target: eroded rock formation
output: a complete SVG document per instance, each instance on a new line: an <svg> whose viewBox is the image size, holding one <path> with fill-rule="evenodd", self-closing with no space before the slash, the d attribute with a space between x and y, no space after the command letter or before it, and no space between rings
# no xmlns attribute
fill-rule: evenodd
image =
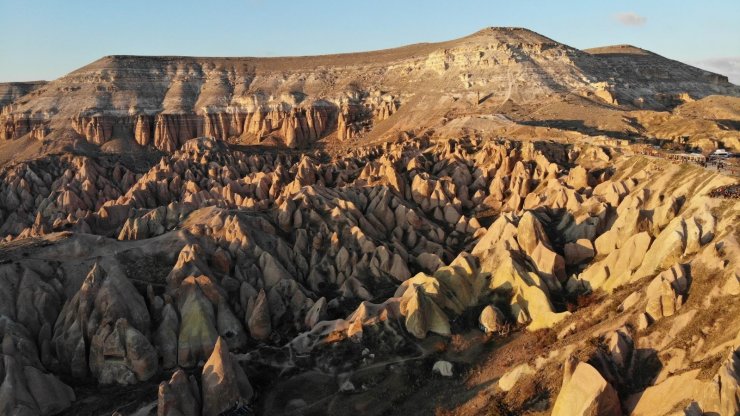
<svg viewBox="0 0 740 416"><path fill-rule="evenodd" d="M426 113L487 112L487 104L511 102L519 106L535 105L546 99L558 103L572 93L594 112L605 112L605 118L623 119L624 108L633 110L628 122L617 122L615 136L634 133L638 124L653 137L681 137L686 127L671 130L666 113L642 110L669 110L686 103L698 108L705 104L701 99L715 93L738 97L740 91L723 76L682 64L629 45L581 51L521 28L488 28L463 38L446 42L420 44L388 50L355 54L281 59L106 56L51 83L0 83L0 140L15 140L25 137L59 139L80 138L97 145L122 140L172 153L189 140L200 136L302 148L328 136L343 141L365 137L372 131L399 132L433 125ZM727 133L723 118L695 117L690 110L670 114L681 126L690 123L701 147L719 146L724 139L734 147L738 139ZM584 125L565 128L589 134L603 129L584 116ZM527 120L515 111L507 115L525 125L547 125L551 120ZM564 107L562 117L573 112ZM497 104L497 111L507 111Z"/></svg>
<svg viewBox="0 0 740 416"><path fill-rule="evenodd" d="M705 195L731 179L696 168L668 167L637 157L620 159L611 171L570 167L585 151L558 152L559 143L469 139L433 141L421 139L360 148L341 156L250 153L233 150L217 139L199 137L139 174L120 162L65 156L11 165L1 184L7 261L3 266L5 377L13 387L3 403L9 409L24 406L48 415L72 405L75 395L49 371L77 380L93 379L102 384L136 384L159 378L159 414L218 414L235 406L251 406L265 384L254 367L270 349L286 348L294 354L322 361L336 345L367 345L361 363L435 337L454 340L461 332L482 330L486 337L507 339L509 332L554 333L559 342L534 365L522 362L499 384L505 394L515 394L523 383L574 355L580 360L555 391L548 405L564 413L642 409L663 383L670 383L689 356L700 367L726 348L699 331L696 347L680 347L675 336L690 325L698 312L740 291L734 265L737 243L730 233L736 213ZM719 393L709 398L688 393L701 408L728 408L724 385L734 385L732 361L713 383ZM650 349L666 353L666 372L646 381L637 372ZM581 301L590 296L615 296L603 304L617 326L590 326L605 313ZM683 175L691 175L702 188L681 185L668 195L661 189ZM273 357L270 365L302 368L295 360ZM183 371L200 371L202 378L190 380ZM33 384L41 376L49 396ZM349 381L340 388L356 391L359 384ZM605 349L589 350L589 342L603 343Z"/></svg>
<svg viewBox="0 0 740 416"><path fill-rule="evenodd" d="M737 414L740 269L738 200L711 191L736 186L737 179L695 166L634 154L635 147L614 138L666 133L671 120L702 120L690 128L714 135L710 146L731 140L735 87L712 74L629 47L583 52L522 29L488 29L459 40L363 54L291 59L140 57L108 56L57 81L28 88L0 86L2 145L23 153L23 159L1 164L0 177L0 414L110 413L147 415L294 414L582 414ZM109 392L126 390L126 402ZM582 120L558 119L576 112ZM728 97L700 99L716 92Z"/></svg>

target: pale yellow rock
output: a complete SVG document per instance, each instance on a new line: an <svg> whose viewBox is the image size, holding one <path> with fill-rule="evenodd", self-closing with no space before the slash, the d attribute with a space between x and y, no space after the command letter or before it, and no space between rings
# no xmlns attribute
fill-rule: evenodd
<svg viewBox="0 0 740 416"><path fill-rule="evenodd" d="M408 289L412 291L408 296L404 295L404 300L401 305L401 312L405 317L405 325L408 331L416 337L421 339L426 337L427 332L433 332L442 335L450 335L450 329L449 320L447 316L431 298L427 296L421 286Z"/></svg>
<svg viewBox="0 0 740 416"><path fill-rule="evenodd" d="M546 282L551 290L555 291L560 289L560 282L564 281L566 277L565 270L565 262L563 257L549 249L540 241L530 255L530 256L536 267L538 273Z"/></svg>
<svg viewBox="0 0 740 416"><path fill-rule="evenodd" d="M648 387L645 391L629 397L626 401L626 406L631 416L657 416L666 415L681 401L695 397L698 392L705 388L705 383L696 379L701 370L696 369L669 378L663 382L654 386Z"/></svg>
<svg viewBox="0 0 740 416"><path fill-rule="evenodd" d="M519 292L515 296L516 301L521 306L526 305L526 311L531 320L526 329L533 331L546 328L551 328L571 314L570 312L554 312L554 309L550 301L544 292L538 288L533 286L521 286Z"/></svg>
<svg viewBox="0 0 740 416"><path fill-rule="evenodd" d="M511 390L522 377L533 374L536 372L526 363L517 366L513 369L507 372L499 379L498 384L500 389L507 392Z"/></svg>
<svg viewBox="0 0 740 416"><path fill-rule="evenodd" d="M550 249L550 243L544 228L538 219L529 210L522 215L517 226L517 239L519 244L526 253L531 257L538 244L542 243L546 248Z"/></svg>
<svg viewBox="0 0 740 416"><path fill-rule="evenodd" d="M555 402L552 412L552 416L618 416L622 414L619 399L615 390L591 365L581 362L577 366L571 376L563 386Z"/></svg>
<svg viewBox="0 0 740 416"><path fill-rule="evenodd" d="M631 280L635 281L659 271L679 262L684 253L686 245L686 223L682 218L677 217L659 234L645 255L645 260L632 276Z"/></svg>
<svg viewBox="0 0 740 416"><path fill-rule="evenodd" d="M502 330L505 324L505 317L499 309L493 305L487 305L482 311L479 317L479 323L485 332L490 334Z"/></svg>
<svg viewBox="0 0 740 416"><path fill-rule="evenodd" d="M635 278L631 275L642 263L649 246L651 242L651 238L647 232L642 232L630 237L620 248L613 251L605 258L598 262L591 264L584 272L579 275L580 279L589 283L591 289L603 288L609 292Z"/></svg>
<svg viewBox="0 0 740 416"><path fill-rule="evenodd" d="M663 317L671 316L675 314L677 310L681 308L684 296L688 293L688 280L685 268L677 263L671 268L661 273L653 279L646 289L646 297L647 299L646 312L652 320L657 320Z"/></svg>
<svg viewBox="0 0 740 416"><path fill-rule="evenodd" d="M488 289L494 291L503 290L513 294L511 301L513 314L521 324L529 323L528 329L533 330L550 327L568 316L569 312L556 313L548 297L549 293L548 285L535 273L527 271L522 262L508 251L500 247L487 257L481 266L481 273L492 269L492 276L490 277Z"/></svg>
<svg viewBox="0 0 740 416"><path fill-rule="evenodd" d="M433 275L433 278L437 279L446 290L442 293L445 299L439 303L447 308L452 310L459 314L466 309L477 304L478 300L478 293L475 292L469 277L457 272L456 268L448 266L440 267Z"/></svg>

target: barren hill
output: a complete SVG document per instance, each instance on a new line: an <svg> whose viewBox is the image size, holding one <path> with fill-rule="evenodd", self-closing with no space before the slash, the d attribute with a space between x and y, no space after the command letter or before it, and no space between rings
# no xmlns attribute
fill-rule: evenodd
<svg viewBox="0 0 740 416"><path fill-rule="evenodd" d="M560 101L569 94L594 98L593 108L605 103L623 109L669 109L685 101L716 94L739 96L740 90L723 77L631 47L612 47L583 52L525 29L511 28L490 28L454 41L414 45L381 51L311 57L263 58L216 58L107 56L48 84L22 98L16 96L2 111L2 139L17 139L28 134L37 139L59 140L80 137L99 145L115 139L135 140L138 144L172 152L189 139L203 135L252 143L278 143L300 148L333 134L339 142L363 134L407 105L406 111L374 136L388 135L420 125L435 126L440 118L423 116L452 111L495 112L506 103L527 106Z"/></svg>

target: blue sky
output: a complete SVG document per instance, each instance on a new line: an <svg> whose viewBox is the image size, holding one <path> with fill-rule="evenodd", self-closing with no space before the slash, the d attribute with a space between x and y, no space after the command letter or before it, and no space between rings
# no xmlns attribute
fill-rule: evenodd
<svg viewBox="0 0 740 416"><path fill-rule="evenodd" d="M626 1L598 0L459 0L455 1L377 0L300 0L223 0L219 1L169 0L0 0L0 81L54 79L105 55L118 54L156 55L255 56L305 55L379 49L419 42L446 40L466 35L488 26L522 26L578 48L627 43L642 47L671 58L699 65L731 76L735 83L740 83L740 0L667 1L661 0Z"/></svg>

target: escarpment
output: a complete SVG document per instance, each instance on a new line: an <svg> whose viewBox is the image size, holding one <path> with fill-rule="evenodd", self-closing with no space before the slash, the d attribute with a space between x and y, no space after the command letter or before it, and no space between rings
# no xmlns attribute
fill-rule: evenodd
<svg viewBox="0 0 740 416"><path fill-rule="evenodd" d="M34 99L6 107L3 111L0 139L15 140L30 134L39 141L54 131L53 138L68 132L96 145L102 145L112 140L123 139L171 153L190 139L203 136L215 137L222 140L237 139L253 143L270 143L294 148L305 147L333 133L339 140L346 140L369 130L375 122L384 121L402 105L400 97L380 90L377 85L360 89L349 79L344 80L347 85L336 87L333 79L344 74L344 70L334 69L329 71L312 67L298 68L299 72L285 80L281 74L282 66L269 65L258 73L255 68L264 66L254 59L188 58L148 58L114 56L104 58L57 81L37 93L41 106L37 106ZM19 98L15 87L6 94L10 104ZM151 71L149 78L136 76L140 71Z"/></svg>
<svg viewBox="0 0 740 416"><path fill-rule="evenodd" d="M259 141L265 140L272 136L278 137L285 146L292 147L304 147L331 133L334 125L338 122L338 108L328 103L318 103L304 108L294 107L287 111L279 109L265 110L259 109L254 112L231 111L227 112L196 114L180 113L148 115L142 114L135 116L119 117L96 114L88 116L79 115L72 118L71 125L73 130L88 141L100 145L116 138L133 138L140 146L149 146L170 153L179 149L185 141L202 136L215 137L225 141L235 137L249 137ZM12 128L12 138L21 137L30 126L22 125L16 131Z"/></svg>
<svg viewBox="0 0 740 416"><path fill-rule="evenodd" d="M550 119L526 120L518 110L548 102L559 103L577 96L592 110L609 113L619 120L615 136L631 135L636 129L650 130L662 114L646 118L643 114L629 115L633 122L625 124L621 115L625 110L670 110L680 104L717 94L740 97L740 90L720 76L634 48L615 47L581 51L524 29L512 28L489 28L460 39L364 53L288 58L218 58L107 56L47 84L3 84L1 90L0 140L14 140L26 137L54 142L83 139L96 145L122 140L172 153L192 138L207 136L235 142L305 148L319 141L342 142L373 136L389 136L423 127L442 127L452 116L497 113L524 126L552 124ZM609 130L585 121L567 128L590 134ZM710 129L724 137L719 121L704 121L703 130ZM654 133L665 137L663 125ZM559 117L571 116L565 108Z"/></svg>

